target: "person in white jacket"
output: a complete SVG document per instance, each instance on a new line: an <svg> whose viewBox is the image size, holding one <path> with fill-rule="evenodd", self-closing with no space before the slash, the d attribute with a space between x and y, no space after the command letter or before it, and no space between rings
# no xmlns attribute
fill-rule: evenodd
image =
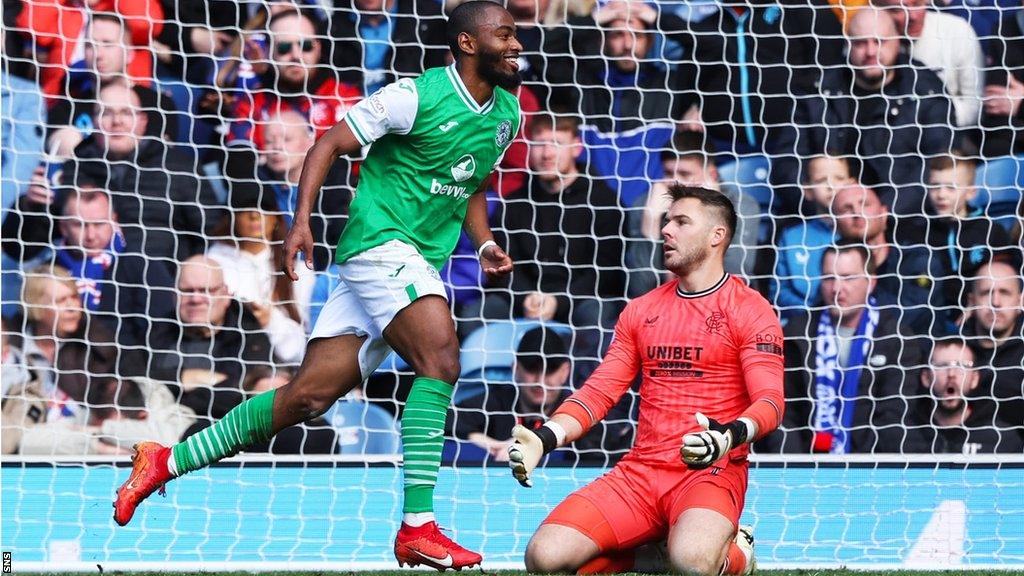
<svg viewBox="0 0 1024 576"><path fill-rule="evenodd" d="M235 182L231 188L230 203L231 211L212 234L216 240L206 255L219 263L223 269L224 281L233 297L246 304L268 334L273 347L275 359L282 363L298 363L305 349L306 337L302 312L307 310L315 275L304 266L296 266L301 279L294 284L282 272L284 255L283 242L285 230L273 190L268 186L251 182Z"/></svg>
<svg viewBox="0 0 1024 576"><path fill-rule="evenodd" d="M953 103L958 127L967 128L976 126L980 118L984 80L982 70L984 64L982 46L972 26L964 19L955 15L928 9L931 0L871 0L874 5L887 11L909 43L909 56L936 72L945 84Z"/></svg>

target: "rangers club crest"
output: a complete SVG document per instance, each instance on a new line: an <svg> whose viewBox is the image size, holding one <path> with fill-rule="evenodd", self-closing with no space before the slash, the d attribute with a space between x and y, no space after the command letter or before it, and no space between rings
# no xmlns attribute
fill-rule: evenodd
<svg viewBox="0 0 1024 576"><path fill-rule="evenodd" d="M504 148L509 142L511 138L511 122L508 120L504 120L497 127L495 139L496 143L499 147Z"/></svg>
<svg viewBox="0 0 1024 576"><path fill-rule="evenodd" d="M723 331L726 327L726 314L720 311L713 311L706 319L705 323L708 334L714 334L723 335Z"/></svg>

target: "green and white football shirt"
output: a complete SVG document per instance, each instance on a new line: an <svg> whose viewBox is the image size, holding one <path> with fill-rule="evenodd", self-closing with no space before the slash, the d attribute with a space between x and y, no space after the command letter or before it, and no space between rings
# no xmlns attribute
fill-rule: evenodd
<svg viewBox="0 0 1024 576"><path fill-rule="evenodd" d="M489 101L480 106L472 97L453 66L429 69L417 79L404 79L384 87L349 110L345 119L362 145L372 145L360 170L360 180L350 210L350 218L338 244L336 259L340 264L355 255L394 239L412 244L432 266L440 269L450 257L458 239L467 208L467 201L497 164L519 129L520 111L517 97L498 87Z"/></svg>

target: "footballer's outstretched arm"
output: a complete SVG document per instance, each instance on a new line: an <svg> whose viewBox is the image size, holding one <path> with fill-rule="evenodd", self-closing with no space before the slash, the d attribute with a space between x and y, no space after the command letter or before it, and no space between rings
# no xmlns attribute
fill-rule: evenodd
<svg viewBox="0 0 1024 576"><path fill-rule="evenodd" d="M339 156L352 154L359 151L362 147L346 120L343 120L328 131L311 147L304 160L300 177L297 204L292 226L285 241L285 272L294 281L299 279L294 269L295 257L298 251L303 251L307 268L313 269L313 239L309 221L315 199L331 167Z"/></svg>
<svg viewBox="0 0 1024 576"><path fill-rule="evenodd" d="M641 362L634 336L637 319L633 308L627 306L620 316L615 328L615 336L604 359L585 384L562 403L549 421L534 431L518 425L513 429L513 443L509 448L509 463L514 477L525 487L533 486L529 476L545 454L559 447L581 438L589 429L603 418L629 388L639 371Z"/></svg>
<svg viewBox="0 0 1024 576"><path fill-rule="evenodd" d="M487 200L485 190L490 178L486 178L479 188L468 200L467 211L464 219L463 228L475 246L483 270L489 277L500 277L512 271L512 261L504 249L495 242L494 236L490 228L487 209Z"/></svg>

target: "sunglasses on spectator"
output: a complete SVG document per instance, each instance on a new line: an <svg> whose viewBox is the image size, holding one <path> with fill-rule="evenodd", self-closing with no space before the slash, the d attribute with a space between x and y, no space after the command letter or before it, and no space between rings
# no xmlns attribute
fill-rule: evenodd
<svg viewBox="0 0 1024 576"><path fill-rule="evenodd" d="M288 41L276 43L276 51L279 56L283 56L292 53L295 47L298 45L303 53L311 53L315 48L315 42L312 40L304 40L300 42L294 42Z"/></svg>

